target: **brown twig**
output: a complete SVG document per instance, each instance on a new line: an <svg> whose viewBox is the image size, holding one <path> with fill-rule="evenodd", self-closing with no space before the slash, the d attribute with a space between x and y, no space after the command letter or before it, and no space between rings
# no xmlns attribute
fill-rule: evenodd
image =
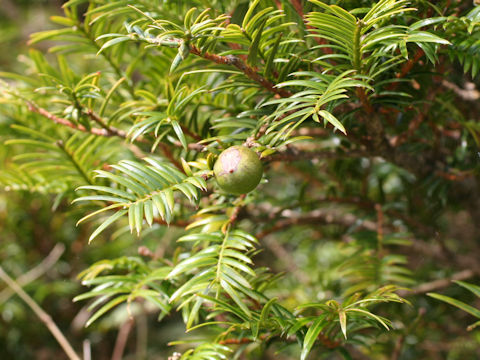
<svg viewBox="0 0 480 360"><path fill-rule="evenodd" d="M121 326L118 332L111 360L122 360L125 348L129 335L134 324L134 319L135 318L131 317L125 321Z"/></svg>
<svg viewBox="0 0 480 360"><path fill-rule="evenodd" d="M383 155L392 153L390 144L387 138L382 120L375 111L368 98L364 88L357 88L356 92L363 109L363 114L361 115L361 119L365 125L368 136L368 140L366 144L369 150L375 153L378 153Z"/></svg>
<svg viewBox="0 0 480 360"><path fill-rule="evenodd" d="M387 138L384 126L381 117L374 110L368 99L364 89L362 88L357 88L357 95L359 98L364 111L361 115L361 120L365 125L368 138L365 144L372 154L381 154L381 156L389 155L393 156L392 148Z"/></svg>
<svg viewBox="0 0 480 360"><path fill-rule="evenodd" d="M5 272L0 265L0 278L23 300L32 310L37 316L46 326L68 356L70 360L81 360L71 345L58 327L53 320L50 315L45 312L16 282Z"/></svg>
<svg viewBox="0 0 480 360"><path fill-rule="evenodd" d="M369 210L373 209L374 205L374 203L370 200L357 197L346 197L346 198L330 196L324 196L326 197L317 198L308 202L311 204L317 204L323 202L329 203L348 204L355 205L359 207L364 209Z"/></svg>
<svg viewBox="0 0 480 360"><path fill-rule="evenodd" d="M303 7L301 1L302 0L290 0L291 5L293 6L295 10L298 14L304 21L305 23L305 15L303 11ZM324 45L328 43L325 39L315 36L314 38L316 42L320 45ZM322 50L325 54L332 54L333 52L332 48L327 47L323 47ZM313 26L306 24L307 29L316 29ZM333 60L331 64L334 64Z"/></svg>
<svg viewBox="0 0 480 360"><path fill-rule="evenodd" d="M121 130L109 126L97 115L90 109L87 110L87 115L104 129L112 136L117 136L122 138L126 138L127 136L125 132ZM180 163L173 155L170 149L167 145L163 143L159 143L158 147L159 146L166 158L180 170L183 171L183 168ZM181 127L183 132L197 141L203 139L198 135L190 131L189 129L182 125ZM142 137L136 139L141 142L146 142Z"/></svg>
<svg viewBox="0 0 480 360"><path fill-rule="evenodd" d="M418 326L419 321L420 321L426 312L426 309L422 307L422 308L419 309L418 314L413 322L412 321L406 330L399 336L395 344L395 346L390 360L398 360L401 354L402 348L406 338L408 334L409 333Z"/></svg>
<svg viewBox="0 0 480 360"><path fill-rule="evenodd" d="M287 90L282 88L278 88L271 82L265 78L258 74L256 70L248 65L242 60L238 57L232 55L224 56L214 54L206 52L201 53L200 49L194 46L191 46L190 52L195 55L199 56L205 59L209 60L218 64L234 66L245 74L249 78L256 82L269 91L274 93L282 97L289 97L293 94Z"/></svg>
<svg viewBox="0 0 480 360"><path fill-rule="evenodd" d="M291 165L287 162L283 162L280 164L282 167L282 169L292 175L297 175L302 179L300 180L304 181L310 185L321 188L325 186L324 182L321 181L315 176L316 174L304 170L299 167Z"/></svg>
<svg viewBox="0 0 480 360"><path fill-rule="evenodd" d="M329 349L334 349L338 347L342 344L342 341L340 340L333 340L323 333L321 333L318 335L318 339L322 344L322 345Z"/></svg>
<svg viewBox="0 0 480 360"><path fill-rule="evenodd" d="M414 133L420 126L427 116L430 108L433 106L435 97L439 90L438 86L435 90L435 87L432 92L430 92L426 99L426 101L422 109L418 114L409 124L407 131L404 132L390 139L390 144L395 147L405 143L408 139L412 137Z"/></svg>
<svg viewBox="0 0 480 360"><path fill-rule="evenodd" d="M321 137L326 136L331 134L331 132L326 129L317 127L313 128L304 127L306 128L301 128L297 130L292 131L291 135L293 136L291 137L298 136L302 136Z"/></svg>
<svg viewBox="0 0 480 360"><path fill-rule="evenodd" d="M382 254L384 231L384 216L381 204L376 203L378 204L375 204L375 208L377 216L377 226L376 233L377 231L378 250L380 255Z"/></svg>
<svg viewBox="0 0 480 360"><path fill-rule="evenodd" d="M422 49L419 48L413 57L404 64L403 64L402 68L399 73L394 76L398 79L404 78L412 69L415 64L420 61L420 60L425 53Z"/></svg>
<svg viewBox="0 0 480 360"><path fill-rule="evenodd" d="M338 159L347 158L370 157L369 153L362 151L354 151L342 153L329 151L301 151L292 146L290 146L288 151L276 154L269 157L269 161L280 161L284 162L289 161L298 161L304 159Z"/></svg>
<svg viewBox="0 0 480 360"><path fill-rule="evenodd" d="M469 81L466 85L465 83L465 88L461 88L455 84L448 81L444 79L443 81L442 79L442 85L446 88L453 91L453 92L463 100L468 101L475 101L479 99L480 99L480 91L476 89L475 84L470 82Z"/></svg>
<svg viewBox="0 0 480 360"><path fill-rule="evenodd" d="M423 57L425 53L424 52L421 48L419 48L411 59L406 62L402 67L400 73L396 74L396 78L399 79L404 78L411 70L416 63Z"/></svg>
<svg viewBox="0 0 480 360"><path fill-rule="evenodd" d="M450 181L455 182L463 181L469 178L475 177L475 174L471 171L464 171L457 173L446 172L440 171L435 171L435 175L443 178Z"/></svg>
<svg viewBox="0 0 480 360"><path fill-rule="evenodd" d="M92 360L91 351L91 345L90 340L86 339L83 342L83 360Z"/></svg>
<svg viewBox="0 0 480 360"><path fill-rule="evenodd" d="M58 261L65 250L65 245L61 243L57 243L48 255L36 266L27 272L23 274L16 279L17 284L22 287L37 279L51 268ZM14 292L11 288L5 288L0 294L0 305L6 301L11 297Z"/></svg>
<svg viewBox="0 0 480 360"><path fill-rule="evenodd" d="M397 338L391 357L391 360L398 360L400 355L401 355L402 348L406 337L404 333Z"/></svg>
<svg viewBox="0 0 480 360"><path fill-rule="evenodd" d="M123 131L109 126L97 115L90 109L87 110L87 115L104 129L105 129L110 136L116 136L127 139L127 134ZM159 147L163 153L166 158L176 167L183 172L183 168L180 163L173 155L169 147L165 144L159 142ZM147 142L141 136L135 140L141 142Z"/></svg>
<svg viewBox="0 0 480 360"><path fill-rule="evenodd" d="M471 269L467 269L462 271L461 271L454 274L450 277L436 280L418 285L411 290L402 290L398 292L398 295L403 297L406 296L410 296L427 293L429 292L447 287L455 280L460 281L465 280L471 278L476 275L475 271Z"/></svg>
<svg viewBox="0 0 480 360"><path fill-rule="evenodd" d="M364 110L367 114L372 114L374 111L374 109L370 103L367 96L364 88L360 88L360 87L356 89L356 91L357 95L360 100L361 103Z"/></svg>
<svg viewBox="0 0 480 360"><path fill-rule="evenodd" d="M302 205L306 206L317 205L321 203L332 203L350 205L355 206L368 212L375 210L375 203L366 198L358 197L346 197L346 198L330 196L324 196L300 203L296 204L291 204L291 208ZM421 230L422 234L430 236L434 233L434 229L426 225L420 221L394 209L383 209L384 214L388 215L391 219L401 219L405 224L413 229L417 229ZM268 213L267 221L271 222L280 216L283 211L288 209L283 208L275 209L261 209L261 205L256 208L264 213ZM268 228L257 235L262 238L276 231L275 225L281 226L278 230L283 229L283 226L288 226L288 223L279 222L281 224L276 224L271 228ZM374 223L369 221L369 222L362 224L370 230L378 230L378 227L373 228ZM318 182L315 178L312 177L307 179L309 183ZM286 169L290 174L296 169L290 166ZM262 221L261 214L256 214L257 220ZM385 216L382 220L385 226L386 221ZM319 182L317 186L322 186L324 183ZM326 212L324 216L329 216ZM335 216L335 214L331 214L331 216Z"/></svg>
<svg viewBox="0 0 480 360"><path fill-rule="evenodd" d="M305 216L299 217L289 216L288 218L279 220L271 227L258 233L255 237L263 242L277 258L282 259L286 264L286 268L297 277L300 282L304 283L308 283L310 277L298 267L291 255L279 242L274 239L269 239L268 236L275 232L278 232L291 226L311 224L319 225L322 224L339 224L345 226L351 226L358 223L365 228L372 230L376 229L376 224L369 221L364 221L360 224L357 218L352 215L348 214L342 218L333 216L331 213L325 213L320 210L316 210Z"/></svg>
<svg viewBox="0 0 480 360"><path fill-rule="evenodd" d="M275 222L273 226L267 229L262 231L256 235L257 239L262 239L271 234L292 226L312 224L321 225L336 224L348 227L355 225L357 225L368 230L377 231L377 224L369 220L359 221L358 218L351 214L339 215L341 214L335 214L331 211L327 212L320 210L315 210L304 216L295 216L292 214L287 218Z"/></svg>
<svg viewBox="0 0 480 360"><path fill-rule="evenodd" d="M224 345L235 345L248 344L257 341L252 338L245 337L243 338L239 338L237 339L233 338L220 340L218 343ZM272 337L272 334L263 334L258 337L259 338L257 339L262 341ZM296 337L295 336L291 336L286 338L281 338L284 340L288 342L292 342L296 341Z"/></svg>
<svg viewBox="0 0 480 360"><path fill-rule="evenodd" d="M310 278L307 273L306 273L298 267L296 262L293 258L290 252L287 251L278 241L274 239L270 239L266 238L263 241L268 248L277 258L282 260L285 264L286 269L288 269L289 273L293 274L301 283L308 283Z"/></svg>
<svg viewBox="0 0 480 360"><path fill-rule="evenodd" d="M192 138L197 142L203 140L203 138L199 135L190 130L187 126L183 125L180 125L182 130L186 135L191 137Z"/></svg>
<svg viewBox="0 0 480 360"><path fill-rule="evenodd" d="M126 137L126 133L121 130L108 126L102 118L98 115L91 109L88 109L86 112L87 115L102 128L106 130L111 136L118 136L124 138Z"/></svg>
<svg viewBox="0 0 480 360"><path fill-rule="evenodd" d="M137 251L140 256L148 257L152 259L152 260L156 260L157 258L157 257L148 247L144 246L139 246L141 247L138 247Z"/></svg>
<svg viewBox="0 0 480 360"><path fill-rule="evenodd" d="M319 333L317 340L324 346L329 349L333 349L341 345L343 343L340 341L336 341L332 340L327 336L323 333ZM239 338L237 339L233 338L221 340L217 343L224 345L239 345L252 343L257 341L251 338L245 337L243 338ZM291 336L287 337L279 337L283 341L291 343L297 341L296 336ZM259 336L258 340L263 341L273 336L270 334L263 334Z"/></svg>
<svg viewBox="0 0 480 360"><path fill-rule="evenodd" d="M201 152L205 150L207 146L202 144L196 143L189 143L188 145L187 143L187 148L194 151ZM173 144L178 147L183 147L182 143L179 141L174 141Z"/></svg>
<svg viewBox="0 0 480 360"><path fill-rule="evenodd" d="M148 321L145 309L143 305L142 306L143 311L138 314L136 318L137 323L136 330L136 359L147 359L148 339Z"/></svg>
<svg viewBox="0 0 480 360"><path fill-rule="evenodd" d="M301 0L290 0L291 5L293 6L295 10L302 19L304 18L303 5L302 7Z"/></svg>
<svg viewBox="0 0 480 360"><path fill-rule="evenodd" d="M92 128L88 129L84 126L80 124L75 124L68 120L57 116L42 108L37 106L33 102L27 101L27 105L29 110L38 114L58 124L66 126L78 131L79 131L105 137L111 137L116 136L127 140L127 134L125 131L109 126L97 115L90 109L86 112L89 117L103 128ZM183 168L178 160L173 155L170 149L166 144L160 143L159 146L167 159L176 167L183 172ZM136 142L146 143L147 141L142 138L137 138Z"/></svg>
<svg viewBox="0 0 480 360"><path fill-rule="evenodd" d="M166 144L160 143L159 142L159 147L160 147L165 157L178 169L183 172L184 171L183 167L179 161L175 158L170 148Z"/></svg>
<svg viewBox="0 0 480 360"><path fill-rule="evenodd" d="M422 58L425 53L424 52L420 47L416 52L413 57L412 57L406 62L405 62L401 68L400 72L395 75L396 79L401 79L407 76L408 74L412 69L415 64ZM390 84L387 88L390 92L394 90L398 87L399 83L400 82L396 81Z"/></svg>
<svg viewBox="0 0 480 360"><path fill-rule="evenodd" d="M153 221L154 222L158 224L163 225L179 227L185 227L189 225L190 223L189 221L183 220L176 220L172 222L168 223L164 220L160 218L154 218Z"/></svg>
<svg viewBox="0 0 480 360"><path fill-rule="evenodd" d="M243 195L240 195L237 201L239 202L239 205L236 205L231 214L228 222L229 222L230 225L233 225L237 219L240 212L244 205L243 202L246 196L246 194L241 194Z"/></svg>
<svg viewBox="0 0 480 360"><path fill-rule="evenodd" d="M113 128L110 131L104 128L94 128L88 129L80 124L75 124L66 119L57 116L51 113L44 109L39 107L32 102L28 101L27 104L29 110L33 112L37 113L50 120L58 124L60 124L82 132L90 133L92 134L106 137L117 136L124 138L126 138L126 134L124 131L116 129L115 134Z"/></svg>
<svg viewBox="0 0 480 360"><path fill-rule="evenodd" d="M232 339L227 339L221 340L217 343L224 345L234 345L247 344L255 342L256 341L250 338L244 338L236 339L230 338Z"/></svg>

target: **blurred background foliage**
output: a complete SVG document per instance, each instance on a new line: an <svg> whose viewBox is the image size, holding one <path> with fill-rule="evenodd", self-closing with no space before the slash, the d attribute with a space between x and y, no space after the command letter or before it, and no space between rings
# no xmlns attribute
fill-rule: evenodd
<svg viewBox="0 0 480 360"><path fill-rule="evenodd" d="M81 286L76 276L90 264L105 258L131 254L136 251L131 237L125 236L111 242L100 241L88 247L88 229L75 227L77 217L68 203L60 202L54 210L55 198L28 191L12 191L2 188L0 192L0 263L8 273L17 278L34 269L55 249L54 253L61 254L61 258L37 278L25 285L24 289L54 318L57 324L77 346L82 346L80 339L89 338L95 351L95 359L109 359L115 342L117 325L124 322L124 314L113 316L101 326L85 330L84 325L87 315L81 304L71 302L72 298L81 292ZM2 284L0 288L0 346L2 359L61 359L66 358L55 340L31 310ZM56 27L49 20L50 16L61 14L62 1L48 0L2 0L0 4L0 71L23 71L26 58L21 55L28 51L27 42L31 33ZM0 112L0 143L12 135L11 120ZM0 146L0 162L4 165L13 154L12 147ZM49 44L39 44L37 48L45 50ZM155 342L150 342L150 346L155 347Z"/></svg>
<svg viewBox="0 0 480 360"><path fill-rule="evenodd" d="M167 245L179 236L180 229L155 226L143 234L140 242L129 234L126 220L111 240L107 235L87 246L91 228L75 226L75 220L81 217L75 208L61 199L24 191L12 192L0 189L0 262L6 271L17 279L42 262L58 244L63 244L60 259L36 279L23 287L53 318L76 347L81 348L83 339L90 340L95 359L110 359L120 330L128 325L125 307L121 306L89 328L83 328L88 315L83 303L73 303L72 298L84 291L76 277L86 267L102 259L136 255L140 246L155 250L158 257L166 252L172 255L175 249ZM371 252L377 249L377 232L371 226L359 231L356 223L351 223L346 233L344 226L332 225L314 229L306 223L285 230L275 238L282 246L258 255L256 263L270 265L276 272L288 269L288 274L279 280L278 289L284 289L283 300L288 305L290 295L294 305L299 299L323 301L336 295L323 290L335 288L335 284L355 278L357 274L347 272L352 261L368 264ZM400 320L388 336L383 333L371 347L379 347L377 354L390 353L402 340L404 348L401 359L480 359L480 330L466 331L473 318L468 314L425 296L415 297L414 306L391 304L382 307L382 315L395 314ZM9 295L3 284L0 288L0 346L2 359L63 359L64 355L52 337L31 311L18 297ZM27 51L26 41L31 33L55 27L48 20L51 15L60 14L61 1L1 0L0 13L0 71L19 71L26 60L21 54ZM349 158L334 162L335 170L343 175L343 194L357 193L359 188L382 203L387 199L395 212L396 199L410 197L415 204L415 194L409 173L378 159ZM134 335L129 338L124 359L166 359L171 352L164 344L183 335L184 327L179 314L171 315L160 323L147 314L148 308L132 309L136 316ZM444 182L430 185L429 210L418 214L417 221L421 223L441 212L443 217L439 219L447 246L460 254L478 241L475 225L467 213L454 207L449 211L440 211L452 198ZM319 204L308 204L310 182L329 183L319 172L306 179L305 174L311 172L311 161L302 161L294 167L284 164L272 164L271 184L265 190L265 199L278 198L279 204L301 202L302 211L314 211ZM437 268L436 260L431 261L424 253L412 253L408 234L383 239L385 246L391 246L401 256L388 265L402 264L408 255L411 272L387 273L376 279L375 286L385 284L394 277L395 281L408 285L430 280L433 271L437 278L446 278L456 270L447 266ZM450 286L442 293L478 307L480 303L476 297L462 287ZM0 143L11 137L12 120L0 114ZM347 204L325 204L329 211L347 214L353 209ZM0 146L0 162L5 165L13 154L12 147ZM78 59L78 67L94 71L96 66ZM464 76L459 63L451 76L454 80ZM293 262L288 263L282 253L285 249L293 255ZM459 147L457 156L461 159L465 150ZM369 173L361 183L357 179L364 176L366 167ZM431 111L449 111L439 106ZM46 49L48 44L41 43L35 46ZM373 222L366 211L364 220ZM437 102L442 103L441 96L447 97L451 94L441 94ZM281 356L270 358L287 359L284 351ZM297 193L299 188L304 188L303 197ZM289 171L290 178L281 175ZM349 244L338 242L339 237ZM471 164L463 162L468 170ZM388 359L380 354L378 359ZM460 136L468 137L466 132Z"/></svg>

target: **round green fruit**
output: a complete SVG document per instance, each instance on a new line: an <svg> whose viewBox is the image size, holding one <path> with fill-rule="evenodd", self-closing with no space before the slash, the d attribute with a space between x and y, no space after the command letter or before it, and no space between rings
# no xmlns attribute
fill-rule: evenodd
<svg viewBox="0 0 480 360"><path fill-rule="evenodd" d="M262 164L256 153L252 150L244 146L232 146L221 153L214 166L214 174L219 187L223 190L229 193L238 195L247 193L256 188L262 178L263 170Z"/></svg>

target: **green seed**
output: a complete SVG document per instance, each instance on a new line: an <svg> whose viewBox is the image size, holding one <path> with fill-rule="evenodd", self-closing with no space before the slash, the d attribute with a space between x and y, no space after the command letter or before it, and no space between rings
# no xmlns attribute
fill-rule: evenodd
<svg viewBox="0 0 480 360"><path fill-rule="evenodd" d="M252 150L244 146L232 146L221 153L214 166L214 172L217 183L221 189L229 193L238 195L247 193L255 189L262 178L263 170L262 164L257 154Z"/></svg>

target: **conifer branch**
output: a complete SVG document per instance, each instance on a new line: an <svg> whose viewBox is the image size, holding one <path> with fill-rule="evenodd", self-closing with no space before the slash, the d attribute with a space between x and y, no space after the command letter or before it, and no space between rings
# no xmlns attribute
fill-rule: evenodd
<svg viewBox="0 0 480 360"><path fill-rule="evenodd" d="M281 97L289 97L293 94L287 90L282 88L278 88L271 82L265 78L260 75L256 70L248 65L242 60L238 57L232 55L224 56L214 54L207 52L203 52L198 48L194 46L191 46L190 51L193 54L222 65L229 65L235 67L244 73L247 77L256 82L269 91L274 93Z"/></svg>
<svg viewBox="0 0 480 360"><path fill-rule="evenodd" d="M102 128L92 128L88 129L84 126L80 124L76 124L66 119L53 114L45 109L37 106L37 105L30 101L27 101L27 105L29 110L38 114L52 121L57 124L63 125L75 130L100 136L107 137L117 136L123 138L127 138L126 133L122 130L117 129L112 127ZM89 111L89 116L97 120L100 120Z"/></svg>
<svg viewBox="0 0 480 360"><path fill-rule="evenodd" d="M29 110L38 114L58 124L63 125L75 130L99 136L108 137L119 137L123 139L127 139L127 133L124 131L111 126L106 125L102 119L90 109L87 110L87 115L103 128L92 128L88 129L84 126L80 124L75 124L65 118L59 117L29 101L26 102ZM169 147L166 144L160 143L158 145L168 160L179 169L183 171L183 168L178 160L173 155ZM135 140L142 143L149 143L146 139L140 137Z"/></svg>

